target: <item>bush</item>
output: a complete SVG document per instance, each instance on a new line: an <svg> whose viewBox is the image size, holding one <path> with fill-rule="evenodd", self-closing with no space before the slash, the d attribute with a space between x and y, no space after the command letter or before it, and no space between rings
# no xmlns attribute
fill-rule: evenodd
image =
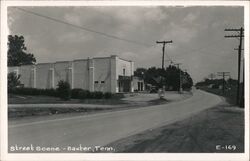
<svg viewBox="0 0 250 161"><path fill-rule="evenodd" d="M86 90L81 90L79 93L79 97L77 98L81 99L85 99L89 97L88 96L90 92Z"/></svg>
<svg viewBox="0 0 250 161"><path fill-rule="evenodd" d="M22 87L20 88L14 88L8 89L8 92L13 94L28 95L32 95L36 96L37 95L41 95L50 96L59 97L64 100L69 100L70 98L81 99L101 99L103 98L108 99L112 97L113 96L112 93L108 92L103 93L103 92L98 91L92 92L78 88L77 88L70 90L70 86L68 82L63 81L59 81L58 83L58 87L55 91L55 89L45 89L27 88Z"/></svg>
<svg viewBox="0 0 250 161"><path fill-rule="evenodd" d="M57 91L56 90L51 88L52 89L47 89L43 90L42 95L50 96L54 96L57 97L58 95L57 96Z"/></svg>
<svg viewBox="0 0 250 161"><path fill-rule="evenodd" d="M13 89L19 87L21 85L20 78L22 76L15 74L17 73L12 72L10 73L8 73L8 89L12 90Z"/></svg>
<svg viewBox="0 0 250 161"><path fill-rule="evenodd" d="M79 88L75 88L71 90L71 98L78 99L80 98L80 92L84 91L83 90Z"/></svg>
<svg viewBox="0 0 250 161"><path fill-rule="evenodd" d="M91 93L93 94L92 98L98 99L102 99L104 95L103 92L96 91Z"/></svg>
<svg viewBox="0 0 250 161"><path fill-rule="evenodd" d="M57 93L60 98L64 100L69 100L71 96L71 92L70 85L68 82L62 80L61 79L58 83Z"/></svg>
<svg viewBox="0 0 250 161"><path fill-rule="evenodd" d="M104 94L104 98L107 99L108 99L112 97L112 94L109 92L105 92Z"/></svg>
<svg viewBox="0 0 250 161"><path fill-rule="evenodd" d="M57 93L55 89L43 89L29 88L25 88L24 87L20 88L8 89L8 92L11 93L15 94L30 95L40 95L53 96L57 96Z"/></svg>

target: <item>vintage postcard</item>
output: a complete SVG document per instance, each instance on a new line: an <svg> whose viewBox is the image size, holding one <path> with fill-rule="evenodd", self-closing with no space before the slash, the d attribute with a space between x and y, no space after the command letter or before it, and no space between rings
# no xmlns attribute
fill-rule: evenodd
<svg viewBox="0 0 250 161"><path fill-rule="evenodd" d="M215 1L211 2L201 1L90 1L1 1L1 160L137 160L222 160L244 161L249 160L249 1Z"/></svg>

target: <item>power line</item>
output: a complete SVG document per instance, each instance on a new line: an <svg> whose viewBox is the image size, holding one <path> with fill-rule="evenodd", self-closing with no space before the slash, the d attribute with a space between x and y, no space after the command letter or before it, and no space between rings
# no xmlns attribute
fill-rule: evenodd
<svg viewBox="0 0 250 161"><path fill-rule="evenodd" d="M165 50L165 45L169 43L173 43L172 39L171 41L156 41L157 44L163 44L162 51L163 51L162 60L162 69L164 69L164 64L165 58L164 60Z"/></svg>
<svg viewBox="0 0 250 161"><path fill-rule="evenodd" d="M226 38L239 38L238 56L238 76L237 91L236 104L238 104L239 106L240 102L240 79L241 63L242 46L242 41L244 37L244 30L242 26L241 28L235 29L226 29L223 31L228 31L232 32L231 31L235 32L236 30L237 34L239 31L239 34L237 35L229 35L223 36ZM245 99L243 98L244 96L243 94L242 98ZM244 81L243 79L243 83L244 85Z"/></svg>
<svg viewBox="0 0 250 161"><path fill-rule="evenodd" d="M26 13L27 13L38 16L39 17L40 17L53 21L73 27L80 29L97 34L110 38L131 43L144 46L149 47L154 46L152 45L141 42L133 40L127 39L113 35L98 31L93 30L85 27L73 24L70 23L65 21L54 18L44 15L31 11L21 8L17 7L13 7L15 8Z"/></svg>
<svg viewBox="0 0 250 161"><path fill-rule="evenodd" d="M228 76L230 77L230 72L218 72L218 76L222 76L223 80L223 89L222 90L224 95L225 91L225 77Z"/></svg>

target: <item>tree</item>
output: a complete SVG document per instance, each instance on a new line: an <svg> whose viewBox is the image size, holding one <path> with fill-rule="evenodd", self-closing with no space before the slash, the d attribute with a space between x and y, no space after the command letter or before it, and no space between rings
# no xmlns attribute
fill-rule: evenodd
<svg viewBox="0 0 250 161"><path fill-rule="evenodd" d="M193 85L193 81L191 77L187 72L183 72L182 70L177 68L176 66L170 65L165 69L153 67L147 69L143 68L137 68L134 74L136 76L140 77L144 79L145 83L150 84L159 88L161 88L164 86L169 90L177 90L179 89L180 81L180 73L181 71L182 88L185 89L190 89Z"/></svg>
<svg viewBox="0 0 250 161"><path fill-rule="evenodd" d="M24 43L24 38L23 36L19 36L15 35L16 36L9 35L8 38L8 66L12 66L27 65L33 64L37 61L36 60L33 54L29 53L27 53L27 49Z"/></svg>
<svg viewBox="0 0 250 161"><path fill-rule="evenodd" d="M57 86L58 86L57 90L59 97L63 100L69 100L71 97L71 93L70 84L66 81L61 80L59 81Z"/></svg>
<svg viewBox="0 0 250 161"><path fill-rule="evenodd" d="M147 69L145 68L137 68L134 72L134 76L136 76L140 78L144 78L145 76L146 71L147 73Z"/></svg>
<svg viewBox="0 0 250 161"><path fill-rule="evenodd" d="M183 72L182 75L182 88L185 89L190 89L193 85L193 81L191 77L187 72Z"/></svg>
<svg viewBox="0 0 250 161"><path fill-rule="evenodd" d="M12 72L10 73L8 73L8 89L10 90L15 88L21 85L20 79L20 75L15 74L17 73Z"/></svg>

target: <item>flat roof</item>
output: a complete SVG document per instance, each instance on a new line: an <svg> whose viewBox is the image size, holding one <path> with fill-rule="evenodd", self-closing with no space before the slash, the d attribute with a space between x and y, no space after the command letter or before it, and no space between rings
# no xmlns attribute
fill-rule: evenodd
<svg viewBox="0 0 250 161"><path fill-rule="evenodd" d="M120 57L116 55L109 55L111 56L101 57L95 57L89 58L85 59L87 58L83 59L76 59L68 61L63 61L49 62L39 63L31 64L29 64L34 66L37 65L52 64L59 63L73 62L76 61L85 61L91 59L110 59L112 57L117 57L122 60L130 62L134 62L132 60L128 60ZM8 66L10 67L14 67L29 66L27 65L22 65L18 66Z"/></svg>

